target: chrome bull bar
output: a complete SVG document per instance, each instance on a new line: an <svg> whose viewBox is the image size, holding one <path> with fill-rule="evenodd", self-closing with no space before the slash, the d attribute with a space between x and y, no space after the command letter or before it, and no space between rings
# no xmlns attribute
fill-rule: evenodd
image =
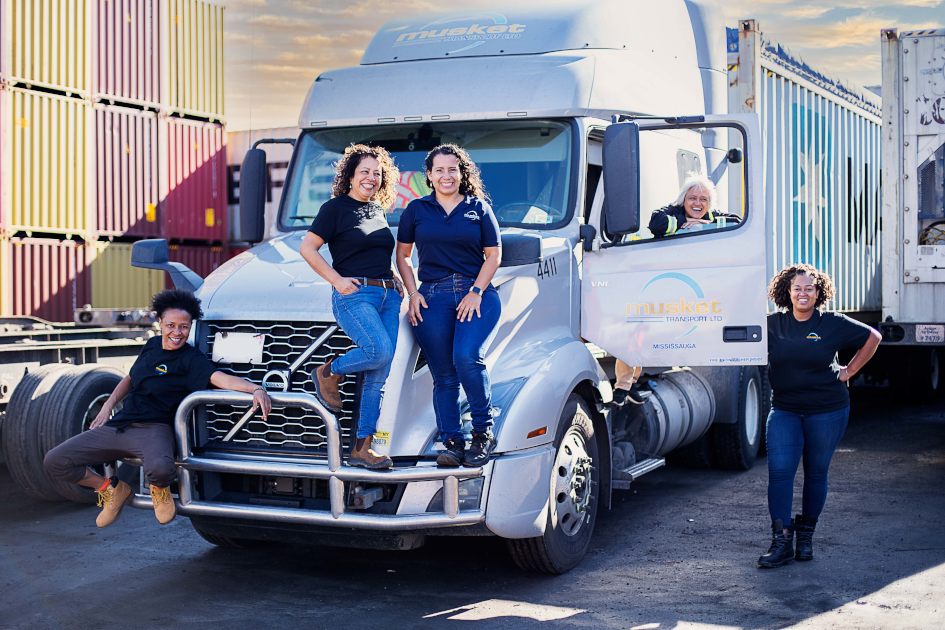
<svg viewBox="0 0 945 630"><path fill-rule="evenodd" d="M213 403L250 407L253 401L252 394L238 392L207 390L192 393L179 405L174 424L179 458L177 462L179 493L176 505L178 514L186 516L210 516L236 518L274 522L325 525L369 530L392 531L469 525L483 522L483 509L459 511L459 481L483 476L483 468L440 468L430 465L379 471L343 465L340 424L337 417L310 394L269 392L274 407L297 407L316 412L325 422L328 442L327 462L303 463L272 460L202 457L192 455L190 424L194 408L201 404ZM204 501L194 499L192 471L262 475L328 480L330 511ZM345 512L344 481L395 483L443 480L443 512L405 515L386 515ZM137 494L131 505L140 509L153 509L150 495Z"/></svg>

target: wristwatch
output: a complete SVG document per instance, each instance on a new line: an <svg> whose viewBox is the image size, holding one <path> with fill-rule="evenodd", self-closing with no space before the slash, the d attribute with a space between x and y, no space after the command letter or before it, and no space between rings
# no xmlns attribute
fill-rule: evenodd
<svg viewBox="0 0 945 630"><path fill-rule="evenodd" d="M478 287L475 286L471 287L470 292L471 292L481 297L482 291L483 290Z"/></svg>

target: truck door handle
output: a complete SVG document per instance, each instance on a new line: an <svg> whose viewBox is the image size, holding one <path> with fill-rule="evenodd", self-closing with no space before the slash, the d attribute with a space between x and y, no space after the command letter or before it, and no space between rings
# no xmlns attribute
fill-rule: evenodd
<svg viewBox="0 0 945 630"><path fill-rule="evenodd" d="M761 326L728 326L723 328L723 342L758 342L762 341Z"/></svg>

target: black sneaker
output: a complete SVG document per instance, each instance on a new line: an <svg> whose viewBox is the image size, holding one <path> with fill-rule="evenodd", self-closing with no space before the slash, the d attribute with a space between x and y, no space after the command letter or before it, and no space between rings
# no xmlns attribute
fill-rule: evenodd
<svg viewBox="0 0 945 630"><path fill-rule="evenodd" d="M623 389L614 389L613 394L612 401L608 405L609 407L614 408L618 408L624 406L627 401L628 391Z"/></svg>
<svg viewBox="0 0 945 630"><path fill-rule="evenodd" d="M463 465L467 467L478 467L483 465L488 462L496 444L493 434L489 432L484 434L474 434L471 445L466 455Z"/></svg>
<svg viewBox="0 0 945 630"><path fill-rule="evenodd" d="M644 404L646 400L640 393L638 386L634 384L629 392L627 392L625 402L632 404L640 405Z"/></svg>
<svg viewBox="0 0 945 630"><path fill-rule="evenodd" d="M465 452L465 441L461 438L451 438L443 442L445 449L437 458L437 465L443 467L458 467L463 463Z"/></svg>

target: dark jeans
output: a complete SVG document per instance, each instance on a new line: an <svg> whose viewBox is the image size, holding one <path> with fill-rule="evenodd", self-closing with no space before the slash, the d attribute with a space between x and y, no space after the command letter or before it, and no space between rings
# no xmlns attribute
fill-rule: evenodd
<svg viewBox="0 0 945 630"><path fill-rule="evenodd" d="M767 420L767 457L769 473L768 492L768 504L772 520L781 520L786 524L791 521L794 480L801 456L804 462L804 476L802 514L808 517L819 517L823 509L827 495L828 471L831 459L844 433L849 417L849 406L841 410L816 414L802 415L772 408Z"/></svg>
<svg viewBox="0 0 945 630"><path fill-rule="evenodd" d="M44 466L51 476L68 483L76 483L84 477L88 466L101 464L128 457L136 457L141 459L146 477L151 484L164 489L175 481L177 475L174 463L174 430L170 425L161 423L132 423L119 433L117 427L105 426L84 432L71 438L48 452L44 459Z"/></svg>
<svg viewBox="0 0 945 630"><path fill-rule="evenodd" d="M385 386L390 370L398 335L399 317L402 300L397 290L365 285L353 293L344 296L333 289L332 296L332 309L337 322L357 346L332 362L331 371L339 376L363 371L363 380L357 434L357 438L367 438L375 434Z"/></svg>
<svg viewBox="0 0 945 630"><path fill-rule="evenodd" d="M476 280L456 274L438 281L423 283L419 290L429 307L421 310L422 321L413 330L434 378L434 407L440 439L463 438L460 425L459 390L461 383L469 402L474 432L487 433L493 425L490 378L484 362L485 352L494 336L501 313L501 303L496 289L491 285L483 292L480 308L481 317L473 316L472 321L459 322L456 308L467 294Z"/></svg>

